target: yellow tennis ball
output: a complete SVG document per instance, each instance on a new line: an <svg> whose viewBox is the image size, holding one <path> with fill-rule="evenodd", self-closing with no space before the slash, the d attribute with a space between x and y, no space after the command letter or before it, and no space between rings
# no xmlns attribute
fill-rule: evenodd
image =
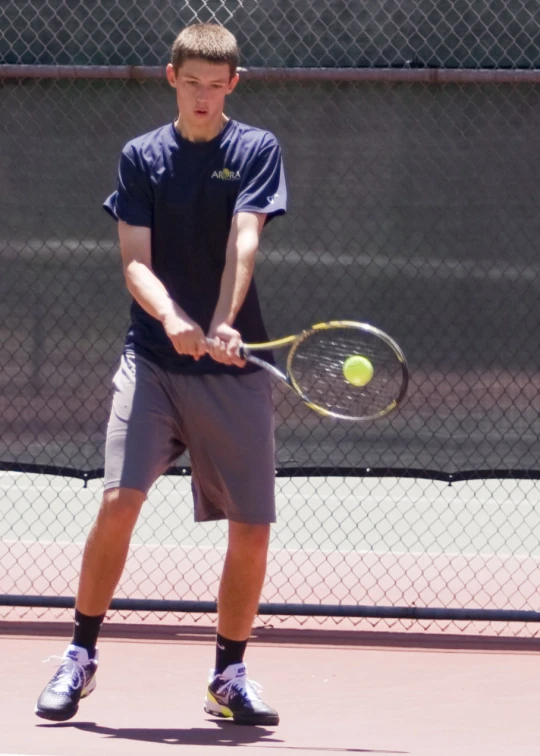
<svg viewBox="0 0 540 756"><path fill-rule="evenodd" d="M364 386L370 382L373 376L374 371L373 366L369 359L360 355L352 355L345 360L342 368L345 379L352 385L360 387Z"/></svg>

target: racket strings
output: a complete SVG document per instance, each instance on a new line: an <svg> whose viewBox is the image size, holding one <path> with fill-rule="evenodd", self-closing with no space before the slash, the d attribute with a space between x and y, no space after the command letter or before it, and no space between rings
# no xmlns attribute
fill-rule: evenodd
<svg viewBox="0 0 540 756"><path fill-rule="evenodd" d="M367 331L351 328L337 328L311 333L299 344L292 357L289 367L290 373L299 390L310 403L332 414L345 417L356 418L375 416L394 404L401 392L403 381L403 372L401 363L392 347L378 336ZM351 355L359 355L367 358L374 367L373 378L364 386L355 386L346 379L343 370L344 363Z"/></svg>

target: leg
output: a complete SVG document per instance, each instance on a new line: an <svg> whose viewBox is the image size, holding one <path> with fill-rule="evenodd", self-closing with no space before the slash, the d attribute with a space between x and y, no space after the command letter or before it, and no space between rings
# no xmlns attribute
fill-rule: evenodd
<svg viewBox="0 0 540 756"><path fill-rule="evenodd" d="M166 380L157 367L125 354L114 380L115 393L107 433L105 456L105 492L98 516L89 535L84 552L76 606L73 642L66 649L58 671L39 696L35 711L42 718L55 721L67 721L77 712L80 699L90 694L95 688L98 661L96 645L101 624L123 570L133 530L147 492L155 480L185 448L178 437L173 408L163 385Z"/></svg>
<svg viewBox="0 0 540 756"><path fill-rule="evenodd" d="M86 616L104 615L108 608L124 568L132 533L146 495L137 489L117 488L105 492L98 516L89 534L84 551L76 605L77 610Z"/></svg>
<svg viewBox="0 0 540 756"><path fill-rule="evenodd" d="M104 614L107 610L124 567L132 533L147 492L155 481L185 448L178 438L178 431L174 418L174 408L163 385L167 378L157 367L133 355L124 355L114 381L115 392L107 432L105 453L105 493L97 519L89 535L84 552L76 606L77 610L87 616L94 617Z"/></svg>
<svg viewBox="0 0 540 756"><path fill-rule="evenodd" d="M277 711L264 703L260 696L260 687L248 680L245 666L242 662L243 655L256 613L265 575L270 531L270 525L229 522L229 544L219 589L218 604L218 629L216 670L210 681L205 704L205 711L216 716L233 718L237 724L275 726L280 722Z"/></svg>
<svg viewBox="0 0 540 756"><path fill-rule="evenodd" d="M124 568L132 532L145 497L144 493L133 489L117 488L105 492L99 513L88 537L84 552L76 608L75 632L73 642L65 653L59 670L40 696L34 712L42 718L55 721L64 721L71 718L77 712L80 699L90 694L95 688L98 659L95 647L102 619L109 606L114 591Z"/></svg>
<svg viewBox="0 0 540 756"><path fill-rule="evenodd" d="M270 530L270 525L248 524L229 521L229 542L218 595L218 634L234 641L245 641L250 635L265 577Z"/></svg>
<svg viewBox="0 0 540 756"><path fill-rule="evenodd" d="M195 504L195 519L199 521L227 518L229 522L229 543L218 596L218 634L231 641L245 642L250 634L264 580L271 523L275 521L274 478L274 428L271 384L268 376L262 371L241 377L225 376L193 377L189 395L191 399L186 411L187 444L190 450L193 475L192 482ZM241 655L233 664L242 661Z"/></svg>
<svg viewBox="0 0 540 756"><path fill-rule="evenodd" d="M205 376L196 383L198 403L192 388L190 408L196 415L188 426L196 520L210 520L225 516L229 521L229 542L218 595L218 620L215 667L209 681L204 711L216 716L232 718L238 724L276 726L279 721L279 714L261 699L259 686L248 679L243 657L256 613L265 576L271 524L275 519L274 482L274 446L271 387L267 375L256 374L236 378L229 376Z"/></svg>

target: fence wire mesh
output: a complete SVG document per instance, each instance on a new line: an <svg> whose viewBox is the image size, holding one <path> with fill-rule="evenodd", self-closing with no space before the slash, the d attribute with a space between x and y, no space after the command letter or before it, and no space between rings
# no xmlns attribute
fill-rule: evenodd
<svg viewBox="0 0 540 756"><path fill-rule="evenodd" d="M272 130L282 144L291 201L288 215L273 222L263 235L256 276L269 331L277 337L326 318L369 320L393 335L407 353L412 377L408 400L400 412L375 423L354 427L319 418L276 385L278 526L274 530L268 576L262 599L264 603L538 610L540 428L536 339L540 316L536 301L540 278L538 246L540 88L530 84L444 84L246 80L230 99L230 116ZM160 81L2 79L0 83L0 208L2 213L0 299L0 462L1 466L0 595L71 596L75 591L82 544L99 505L104 434L110 402L110 386L128 322L128 298L122 278L115 227L100 205L114 187L119 150L128 139L174 119L175 103L170 88ZM245 2L188 4L176 11L171 3L92 3L4 4L0 9L0 55L3 63L163 65L175 31L193 20L219 20L238 34L247 66L534 66L538 65L539 21L531 3L385 3L279 4ZM214 601L226 542L223 524L193 525L188 476L168 475L157 482L142 513L118 597ZM447 629L462 632L535 634L535 624L325 619L357 627ZM70 617L66 611L5 607L1 616L8 618ZM164 613L137 613L136 617L176 621ZM178 461L178 472L190 463L188 455Z"/></svg>
<svg viewBox="0 0 540 756"><path fill-rule="evenodd" d="M238 36L245 65L288 67L426 66L445 67L528 68L540 67L540 28L536 0L370 0L366 2L339 0L203 0L178 3L173 0L156 0L150 3L139 0L54 0L44 3L33 0L7 0L0 8L0 60L5 63L71 65L161 65L166 58L177 31L184 26L197 21L222 23Z"/></svg>

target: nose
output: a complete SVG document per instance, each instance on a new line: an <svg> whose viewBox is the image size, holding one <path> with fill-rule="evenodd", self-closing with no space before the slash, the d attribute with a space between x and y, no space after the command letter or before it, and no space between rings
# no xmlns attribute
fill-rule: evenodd
<svg viewBox="0 0 540 756"><path fill-rule="evenodd" d="M198 86L196 94L196 101L202 103L206 101L208 97L208 92L207 88L203 86Z"/></svg>

